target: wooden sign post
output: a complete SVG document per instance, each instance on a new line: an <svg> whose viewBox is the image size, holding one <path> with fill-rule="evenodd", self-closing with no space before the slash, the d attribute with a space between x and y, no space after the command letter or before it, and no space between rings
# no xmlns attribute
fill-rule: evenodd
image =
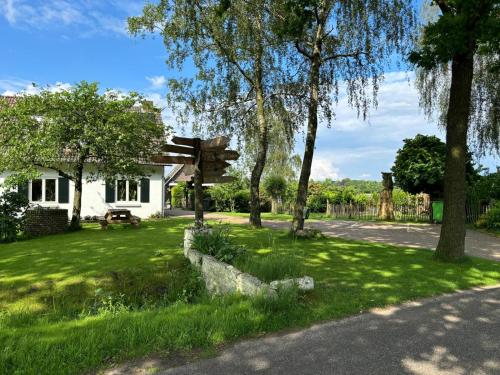
<svg viewBox="0 0 500 375"><path fill-rule="evenodd" d="M226 168L231 165L226 160L237 160L239 157L239 152L225 149L229 146L230 140L228 137L222 136L207 140L202 140L198 138L173 137L171 141L175 144L166 144L162 146L162 151L166 153L174 153L179 155L157 155L152 159L154 162L168 164L182 164L189 165L193 172L193 177L195 201L195 226L200 228L203 224L203 183L227 183L236 180L231 176L225 176Z"/></svg>
<svg viewBox="0 0 500 375"><path fill-rule="evenodd" d="M201 141L199 138L195 138L194 149L194 156L195 162L194 175L195 209L195 226L199 228L203 226L203 190L202 186L203 180L203 169L202 171L203 163L201 145Z"/></svg>

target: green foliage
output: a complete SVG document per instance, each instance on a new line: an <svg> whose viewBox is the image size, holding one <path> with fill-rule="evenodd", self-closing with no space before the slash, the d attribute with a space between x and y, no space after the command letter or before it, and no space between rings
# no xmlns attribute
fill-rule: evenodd
<svg viewBox="0 0 500 375"><path fill-rule="evenodd" d="M282 197L285 193L287 188L287 183L284 177L277 175L269 175L264 181L264 189L267 195L274 199L278 199Z"/></svg>
<svg viewBox="0 0 500 375"><path fill-rule="evenodd" d="M494 204L488 211L479 218L475 225L479 228L485 228L491 230L500 231L500 201Z"/></svg>
<svg viewBox="0 0 500 375"><path fill-rule="evenodd" d="M430 9L437 15L422 27L422 33L419 44L409 56L410 61L417 66L417 83L421 96L420 102L428 116L435 118L434 113L439 114L438 118L442 126L446 124L451 84L451 62L456 59L462 59L471 55L474 60L470 109L471 113L468 119L470 130L469 144L473 145L481 153L490 151L500 153L500 123L499 119L500 81L497 76L500 69L500 19L498 15L499 0L432 0Z"/></svg>
<svg viewBox="0 0 500 375"><path fill-rule="evenodd" d="M167 264L159 266L145 266L110 272L109 276L98 284L88 310L89 315L99 314L106 311L120 309L134 310L167 306L173 303L180 302L191 303L203 290L203 284L202 279L196 270L191 267L189 261L185 260L179 264Z"/></svg>
<svg viewBox="0 0 500 375"><path fill-rule="evenodd" d="M415 203L416 199L415 195L413 195L399 188L395 188L393 191L393 200L394 204L399 205L405 205L413 203Z"/></svg>
<svg viewBox="0 0 500 375"><path fill-rule="evenodd" d="M144 271L143 275L132 274L133 286L148 291L158 288L160 292L148 292L156 296L169 286L162 283L163 277L149 276L150 273L173 271L183 281L182 271L185 263L181 247L184 228L192 221L188 219L168 219L150 222L144 221L139 229L119 226L105 232L101 231L98 224L85 225L82 231L1 245L0 260L2 266L0 277L0 374L37 374L44 375L97 373L110 364L145 357L158 352L171 353L190 351L194 348L212 349L240 338L296 327L309 326L315 322L346 317L371 309L481 285L495 285L500 281L500 263L473 258L470 262L459 264L444 264L435 262L430 251L390 246L385 244L350 241L336 238L309 240L305 248L303 241L295 241L285 233L268 229L253 230L247 226L231 225L232 233L254 258L265 258L270 251L276 252L276 257L293 258L303 269L303 274L313 277L318 288L304 296L285 295L276 299L229 297L194 297L191 303L185 303L180 283L176 282L179 300L164 307L150 306L138 297L140 309L122 308L120 294L139 295L138 291L125 285L130 269ZM106 306L106 295L112 289L110 307L95 315L79 314L91 308L96 298L96 286L104 290L102 306ZM116 282L109 279L113 271L119 274L119 281L109 290L103 288ZM272 236L274 245L268 240Z"/></svg>
<svg viewBox="0 0 500 375"><path fill-rule="evenodd" d="M83 81L66 90L55 92L45 89L37 95L26 95L18 98L13 106L0 105L0 165L2 171L8 170L14 174L13 178L20 175L29 179L38 174L36 167L40 166L62 172L71 179L75 179L80 165L92 161L95 168L89 171L88 180L94 180L99 177L132 176L141 176L147 173L143 165L138 164L139 159L147 159L157 148L157 141L163 137L165 129L157 121L157 110L153 108L152 104L136 93L126 94L110 91L100 95L98 84Z"/></svg>
<svg viewBox="0 0 500 375"><path fill-rule="evenodd" d="M495 172L483 176L479 176L478 179L469 190L469 199L476 201L485 202L487 203L493 200L500 201L500 172Z"/></svg>
<svg viewBox="0 0 500 375"><path fill-rule="evenodd" d="M249 208L249 199L248 180L244 175L242 171L234 168L230 168L228 173L237 179L231 183L217 184L209 188L207 191L213 201L215 201L215 207L216 211L246 212ZM248 200L247 197L247 191L248 193Z"/></svg>
<svg viewBox="0 0 500 375"><path fill-rule="evenodd" d="M392 171L395 179L395 185L399 187L403 190L412 194L417 194L422 192L427 193L434 197L442 196L446 153L446 144L436 137L418 134L412 139L405 139L403 147L398 150ZM477 173L474 169L472 162L472 155L469 153L467 165L467 178L470 183L477 177Z"/></svg>
<svg viewBox="0 0 500 375"><path fill-rule="evenodd" d="M234 196L234 208L236 212L250 212L250 192L248 189L244 189L236 192Z"/></svg>
<svg viewBox="0 0 500 375"><path fill-rule="evenodd" d="M171 190L171 194L172 206L177 208L181 208L185 199L185 191L187 187L185 182L179 182L177 185L173 186Z"/></svg>
<svg viewBox="0 0 500 375"><path fill-rule="evenodd" d="M425 26L419 49L410 54L410 61L426 69L431 69L441 64L449 63L456 55L466 55L473 37L475 46L479 53L485 54L498 52L500 44L500 24L498 18L498 0L453 0L439 1L433 0L434 4L439 5L443 14L434 21Z"/></svg>
<svg viewBox="0 0 500 375"><path fill-rule="evenodd" d="M26 196L17 192L10 191L12 192L3 192L0 196L0 242L12 242L16 240L19 233L23 231L24 227L24 223L25 213L29 206L29 202Z"/></svg>
<svg viewBox="0 0 500 375"><path fill-rule="evenodd" d="M275 252L272 252L262 257L253 257L249 256L238 259L235 263L235 267L245 272L255 276L264 281L268 282L290 278L294 278L304 276L304 271L297 259L286 257Z"/></svg>
<svg viewBox="0 0 500 375"><path fill-rule="evenodd" d="M230 236L230 230L229 226L215 226L211 232L199 232L195 234L192 244L193 248L205 254L215 257L217 260L232 264L237 258L245 253L245 250L242 246L235 244L233 240Z"/></svg>

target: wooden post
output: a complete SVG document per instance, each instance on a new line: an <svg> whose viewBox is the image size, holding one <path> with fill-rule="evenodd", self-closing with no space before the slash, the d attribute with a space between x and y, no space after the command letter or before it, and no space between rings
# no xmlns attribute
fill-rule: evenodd
<svg viewBox="0 0 500 375"><path fill-rule="evenodd" d="M378 212L378 218L381 220L391 221L395 219L394 212L394 204L392 198L393 188L392 173L386 172L382 172L383 182L383 188L384 188L380 194Z"/></svg>
<svg viewBox="0 0 500 375"><path fill-rule="evenodd" d="M201 138L194 138L194 158L195 162L194 179L195 206L195 225L198 229L203 226L203 191L202 187L203 179L202 163L203 163L202 157L201 142Z"/></svg>

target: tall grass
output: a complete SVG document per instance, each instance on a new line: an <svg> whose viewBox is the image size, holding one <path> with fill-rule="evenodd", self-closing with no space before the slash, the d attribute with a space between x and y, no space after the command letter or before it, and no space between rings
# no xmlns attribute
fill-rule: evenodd
<svg viewBox="0 0 500 375"><path fill-rule="evenodd" d="M287 256L282 253L272 252L272 253L257 257L246 256L236 259L235 263L235 267L246 273L253 275L266 282L270 282L275 280L279 280L304 276L305 274L304 268L296 258Z"/></svg>

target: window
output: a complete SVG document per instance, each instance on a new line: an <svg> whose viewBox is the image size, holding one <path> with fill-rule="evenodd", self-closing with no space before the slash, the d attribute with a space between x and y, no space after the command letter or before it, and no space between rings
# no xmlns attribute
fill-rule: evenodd
<svg viewBox="0 0 500 375"><path fill-rule="evenodd" d="M116 201L121 202L137 202L139 195L139 186L137 181L133 180L118 180L116 188Z"/></svg>
<svg viewBox="0 0 500 375"><path fill-rule="evenodd" d="M37 179L32 181L31 186L31 201L35 202L39 202L42 201L42 191L43 191L42 187L43 183L42 179Z"/></svg>
<svg viewBox="0 0 500 375"><path fill-rule="evenodd" d="M57 185L57 179L52 178L48 179L36 179L31 181L30 186L30 190L29 197L31 202L57 202L57 194L58 190Z"/></svg>
<svg viewBox="0 0 500 375"><path fill-rule="evenodd" d="M129 201L137 201L138 199L138 185L137 181L133 180L131 181L129 181Z"/></svg>
<svg viewBox="0 0 500 375"><path fill-rule="evenodd" d="M127 191L126 185L127 187L127 181L125 180L118 180L117 183L117 201L126 201L127 199L127 194L126 189Z"/></svg>
<svg viewBox="0 0 500 375"><path fill-rule="evenodd" d="M54 179L46 179L45 182L45 201L50 202L55 202L56 200L56 180Z"/></svg>

